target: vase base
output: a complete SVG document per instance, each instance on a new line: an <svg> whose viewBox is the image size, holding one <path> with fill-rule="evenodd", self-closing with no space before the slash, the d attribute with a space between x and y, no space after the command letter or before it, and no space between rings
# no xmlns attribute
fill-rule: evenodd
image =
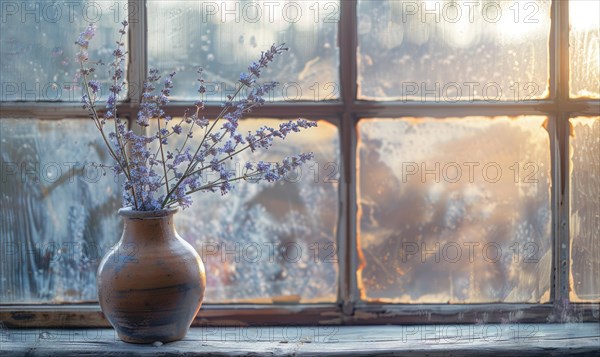
<svg viewBox="0 0 600 357"><path fill-rule="evenodd" d="M187 332L186 330L185 333L176 335L154 334L149 334L141 330L138 334L131 335L117 332L119 339L124 342L134 344L152 344L157 342L164 343L174 342L182 339L186 336Z"/></svg>

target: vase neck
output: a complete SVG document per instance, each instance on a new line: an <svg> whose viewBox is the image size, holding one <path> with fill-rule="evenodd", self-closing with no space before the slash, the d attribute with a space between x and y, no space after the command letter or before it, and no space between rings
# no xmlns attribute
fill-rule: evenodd
<svg viewBox="0 0 600 357"><path fill-rule="evenodd" d="M143 240L145 242L167 240L176 238L176 233L172 214L162 217L144 218L124 217L124 230L122 238L123 242L130 242Z"/></svg>

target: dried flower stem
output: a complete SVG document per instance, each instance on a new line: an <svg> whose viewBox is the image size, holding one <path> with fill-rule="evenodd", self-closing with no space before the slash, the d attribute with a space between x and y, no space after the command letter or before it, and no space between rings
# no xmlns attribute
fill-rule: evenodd
<svg viewBox="0 0 600 357"><path fill-rule="evenodd" d="M170 192L169 187L167 176L167 173L166 162L163 149L163 138L161 132L160 118L157 119L158 124L159 142L160 154L161 154L164 177L165 182L166 192ZM162 182L162 177L161 180Z"/></svg>
<svg viewBox="0 0 600 357"><path fill-rule="evenodd" d="M251 147L250 143L242 148L232 153L221 159L217 162L218 164L222 163L236 155ZM191 176L200 173L206 169L211 167L211 165L206 165L188 174L188 176ZM271 137L273 137L273 134L267 134L266 136L256 141L259 142L266 140Z"/></svg>
<svg viewBox="0 0 600 357"><path fill-rule="evenodd" d="M280 124L278 129L264 126L244 136L237 131L240 119L254 108L265 103L264 97L278 84L271 82L260 85L256 83L263 69L273 60L274 56L288 49L281 45L273 45L266 51L262 52L259 60L248 67L249 72L241 74L239 78L240 85L233 95L229 95L218 115L211 121L199 115L204 106L204 94L206 90L202 76L203 69L198 69L200 101L196 102L196 110L194 115L188 117L187 110L177 125L170 124L171 118L162 109L170 100L175 72L171 72L164 80L164 87L156 94L156 85L161 77L157 69L151 69L145 83L140 107L135 122L142 127L148 127L154 119L158 120L158 131L151 136L138 135L126 127L117 114L117 99L125 84L122 80L124 73L122 67L127 52L122 50L127 21L122 21L123 26L117 49L113 52L114 60L111 64L114 70L105 114L100 117L96 108L97 97L101 86L99 82L88 78L99 62L92 62L92 67L85 66L89 61L88 46L95 33L95 26L91 23L76 42L80 50L77 55L85 90L82 99L103 139L111 156L116 161L112 168L117 176L122 174L125 178L123 196L125 206L134 206L136 210L148 211L157 210L176 204L185 209L193 203L190 194L199 191L214 191L218 187L223 195L233 190L232 182L256 177L256 182L263 180L273 182L281 179L290 171L312 159L313 153L306 153L285 158L280 164L260 161L256 164L249 162L244 165L245 173L240 176L225 167L224 162L245 150L267 149L272 145L274 137L285 138L289 133L316 126L316 123L301 119ZM182 145L169 150L170 136L183 134L183 123L188 124L186 137ZM206 184L202 183L203 171L210 167L219 173L219 178ZM205 130L197 146L191 146L195 125ZM106 120L114 120L114 133L105 131ZM236 99L244 87L250 89L246 97L240 101ZM149 145L158 139L157 149L150 149ZM225 119L223 125L217 129L221 119ZM163 173L155 168L160 164Z"/></svg>
<svg viewBox="0 0 600 357"><path fill-rule="evenodd" d="M233 182L241 180L245 180L252 177L258 176L263 173L257 170L249 174L244 174L237 177L224 180L220 178L203 186L197 188L192 190L186 191L186 194L191 194L200 191L214 188L219 186L225 182ZM167 206L175 202L175 200L170 200L167 204Z"/></svg>
<svg viewBox="0 0 600 357"><path fill-rule="evenodd" d="M193 158L188 165L182 177L175 184L170 191L168 190L164 200L160 208L164 208L169 200L170 197L177 188L183 181L188 176L188 172L194 169L197 164L196 157L200 151L206 139L213 129L217 123L227 111L230 105L234 99L245 85L241 85L237 90L229 99L225 104L224 107L219 114L215 119L210 127L203 137L200 143L194 153Z"/></svg>
<svg viewBox="0 0 600 357"><path fill-rule="evenodd" d="M128 169L128 164L122 162L114 151L111 144L109 142L103 129L103 125L96 110L95 106L95 102L90 95L89 85L88 83L87 76L83 67L83 64L81 64L82 74L84 85L89 103L88 105L89 107L88 109L93 119L96 126L100 133L102 138L106 145L112 158L116 161L128 180L130 180L130 173ZM131 189L135 198L135 191L133 186ZM137 203L138 202L134 202L136 209L138 208Z"/></svg>

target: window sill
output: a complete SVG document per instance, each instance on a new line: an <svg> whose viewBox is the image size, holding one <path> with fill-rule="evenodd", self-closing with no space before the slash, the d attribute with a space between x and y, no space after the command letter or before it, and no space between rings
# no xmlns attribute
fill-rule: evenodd
<svg viewBox="0 0 600 357"><path fill-rule="evenodd" d="M147 345L136 345L120 342L113 329L0 329L1 356L24 355L60 356L83 355L98 355L107 356L126 355L149 356L155 355L168 356L250 355L255 356L290 355L298 356L311 355L416 355L440 356L451 354L480 356L570 355L574 354L597 356L600 351L600 325L596 323L574 323L570 324L498 324L476 325L417 325L395 326L294 326L230 327L192 327L184 340L165 344Z"/></svg>

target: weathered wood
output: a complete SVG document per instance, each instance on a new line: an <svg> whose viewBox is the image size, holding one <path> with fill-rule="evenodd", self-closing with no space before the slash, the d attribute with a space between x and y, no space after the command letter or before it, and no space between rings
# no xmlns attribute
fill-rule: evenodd
<svg viewBox="0 0 600 357"><path fill-rule="evenodd" d="M444 356L448 355L475 356L487 356L584 355L597 356L600 351L600 325L593 323L575 324L511 324L382 326L339 326L325 327L321 326L217 327L192 328L184 340L161 345L134 345L119 341L113 329L15 329L1 328L1 356L33 355L40 356L70 356L74 355L103 356L127 355L134 356L173 356L177 355L196 356L222 356L226 355L243 356L271 356L275 355L302 356L326 355L337 356L360 355L387 355Z"/></svg>
<svg viewBox="0 0 600 357"><path fill-rule="evenodd" d="M253 117L271 117L296 118L300 112L305 117L311 116L320 117L333 117L338 115L346 109L355 114L356 117L396 117L400 111L406 116L424 116L437 117L475 115L509 115L542 114L559 110L567 111L577 115L597 115L600 105L597 99L585 99L523 101L519 102L499 102L437 103L433 102L427 103L396 101L383 102L363 101L351 101L347 108L340 102L314 102L310 101L286 102L275 102L263 107L253 109ZM44 119L87 118L79 103L71 102L48 102L38 101L34 103L21 101L23 102L6 102L2 104L1 113L3 118L18 117L30 117ZM194 101L178 101L170 103L163 108L167 115L181 116L186 108L194 107ZM122 117L135 117L138 109L136 104L121 101L118 105L118 111ZM205 113L206 117L218 114L222 108L220 103L207 103ZM105 109L99 107L99 113L103 114Z"/></svg>
<svg viewBox="0 0 600 357"><path fill-rule="evenodd" d="M369 325L396 324L429 324L486 323L595 322L600 320L600 306L597 302L565 305L537 304L470 304L460 305L438 304L405 305L397 304L357 304L353 312L348 314L335 304L302 304L260 305L256 304L218 305L203 305L192 326L246 326L269 325ZM76 328L110 327L97 304L81 304L77 305L10 305L0 306L0 319L7 327L22 328L43 327Z"/></svg>

